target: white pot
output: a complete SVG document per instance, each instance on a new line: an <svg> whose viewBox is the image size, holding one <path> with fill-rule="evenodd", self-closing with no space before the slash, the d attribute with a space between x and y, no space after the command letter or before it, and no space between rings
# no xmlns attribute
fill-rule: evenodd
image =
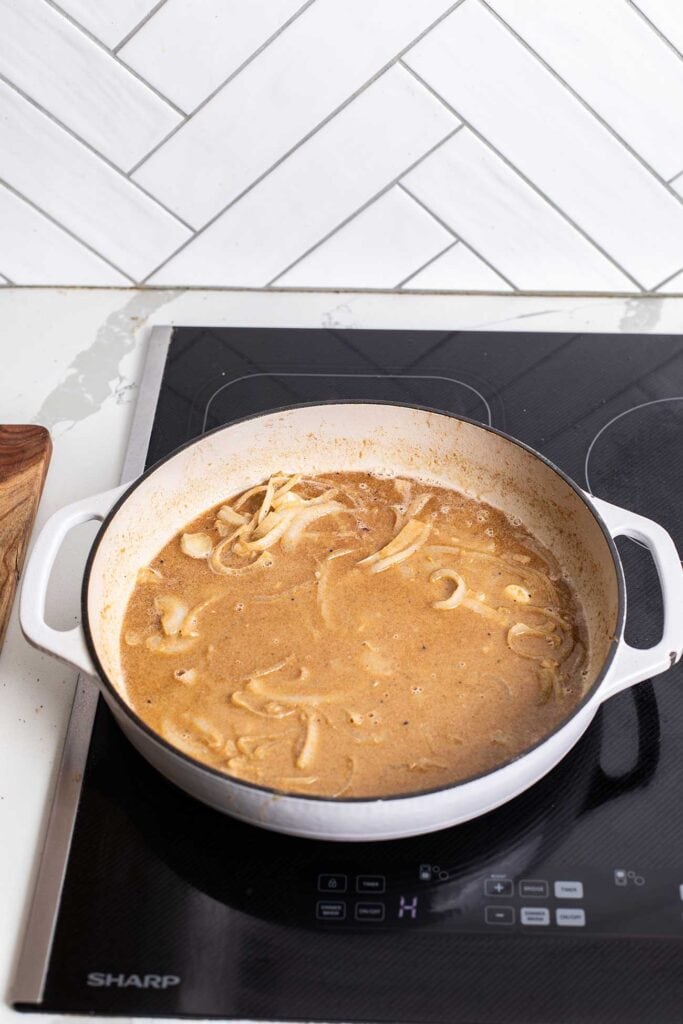
<svg viewBox="0 0 683 1024"><path fill-rule="evenodd" d="M132 483L64 508L47 522L36 542L24 576L20 613L22 629L30 642L94 677L119 725L139 752L171 781L206 804L242 820L280 832L337 841L399 838L440 829L486 813L528 788L560 761L586 730L601 703L618 692L666 670L680 658L683 648L683 570L672 539L662 527L647 519L590 496L534 451L497 431L450 415L402 405L346 402L304 406L252 417L216 430L184 446ZM374 471L412 476L459 489L519 517L571 575L586 617L589 638L588 681L585 697L553 732L534 746L485 774L427 792L379 799L292 796L229 777L177 751L146 725L128 705L119 648L122 619L140 567L150 562L171 537L202 512L280 469L310 475L341 470ZM661 642L646 650L632 648L623 639L626 599L623 572L613 538L622 534L638 540L650 550L658 571L664 600L664 630ZM44 614L47 584L60 544L70 528L92 519L104 522L88 557L83 580L82 625L61 633L46 625Z"/></svg>

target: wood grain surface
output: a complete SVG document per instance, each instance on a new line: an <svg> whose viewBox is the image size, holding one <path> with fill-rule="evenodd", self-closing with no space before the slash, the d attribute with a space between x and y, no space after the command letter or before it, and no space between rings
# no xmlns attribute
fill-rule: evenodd
<svg viewBox="0 0 683 1024"><path fill-rule="evenodd" d="M11 609L44 483L52 449L49 432L43 427L32 425L0 425L0 650L3 643Z"/></svg>

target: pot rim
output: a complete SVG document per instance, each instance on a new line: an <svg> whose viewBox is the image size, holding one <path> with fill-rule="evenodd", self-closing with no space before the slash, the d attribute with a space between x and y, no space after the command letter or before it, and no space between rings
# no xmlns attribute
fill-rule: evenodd
<svg viewBox="0 0 683 1024"><path fill-rule="evenodd" d="M603 682L613 662L622 634L625 616L625 586L620 557L613 539L604 521L588 495L561 469L545 456L527 444L499 429L466 416L421 404L380 400L330 399L316 402L298 403L247 415L218 426L185 442L149 467L129 485L112 507L104 519L90 549L85 566L81 590L81 620L87 648L97 671L99 680L109 695L140 731L179 760L222 781L272 797L333 805L367 805L412 800L458 789L493 775L537 750L558 734L591 703ZM607 655L593 684L569 715L536 742L489 769L451 783L413 792L377 796L349 797L330 797L313 794L293 793L247 781L225 773L180 751L149 726L121 696L102 667L90 628L87 599L91 572L101 542L113 518L144 480L182 452L212 435L249 421L298 410L329 406L355 406L359 405L403 408L445 417L466 423L501 437L537 458L558 475L572 489L594 517L604 536L611 554L617 579L617 622Z"/></svg>

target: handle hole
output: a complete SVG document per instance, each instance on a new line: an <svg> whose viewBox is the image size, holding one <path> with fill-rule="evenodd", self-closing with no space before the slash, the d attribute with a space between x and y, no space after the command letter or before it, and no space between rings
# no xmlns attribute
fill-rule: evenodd
<svg viewBox="0 0 683 1024"><path fill-rule="evenodd" d="M625 639L631 646L641 649L652 647L661 640L663 633L663 603L658 574L652 557L648 549L630 538L619 537L616 541L625 574L627 594L627 618L625 632Z"/></svg>
<svg viewBox="0 0 683 1024"><path fill-rule="evenodd" d="M72 629L81 621L80 606L80 593L84 565L91 546L100 526L99 522L89 521L73 528L64 539L56 558L50 578L46 598L45 618L48 625L57 630L64 631Z"/></svg>

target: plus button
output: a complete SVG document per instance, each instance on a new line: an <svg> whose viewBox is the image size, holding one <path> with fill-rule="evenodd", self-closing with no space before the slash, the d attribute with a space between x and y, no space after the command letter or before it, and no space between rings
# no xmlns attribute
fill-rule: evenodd
<svg viewBox="0 0 683 1024"><path fill-rule="evenodd" d="M512 880L503 878L490 878L485 880L484 889L486 895L497 897L510 897L513 893L513 884Z"/></svg>

